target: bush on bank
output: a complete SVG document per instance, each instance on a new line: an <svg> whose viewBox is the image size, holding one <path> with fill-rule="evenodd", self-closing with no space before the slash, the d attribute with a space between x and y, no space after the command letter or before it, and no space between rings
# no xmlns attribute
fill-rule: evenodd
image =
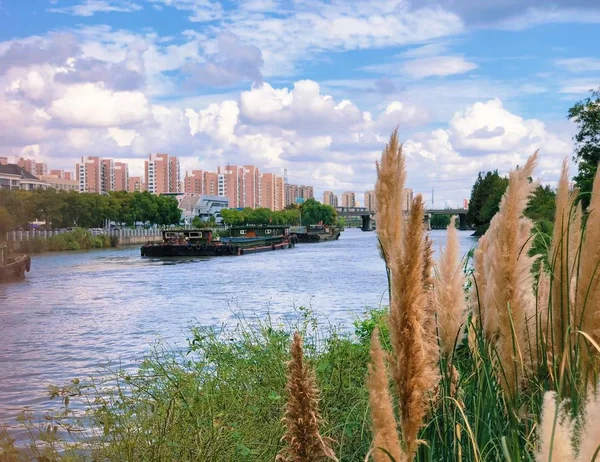
<svg viewBox="0 0 600 462"><path fill-rule="evenodd" d="M39 253L49 251L67 251L97 249L115 247L119 242L106 234L102 234L94 236L90 231L81 228L77 228L72 231L59 234L46 239L38 238L26 241L19 242L19 251L25 253Z"/></svg>

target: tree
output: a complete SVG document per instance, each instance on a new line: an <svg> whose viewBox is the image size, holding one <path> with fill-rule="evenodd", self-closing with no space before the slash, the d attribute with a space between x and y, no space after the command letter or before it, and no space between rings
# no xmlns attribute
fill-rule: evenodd
<svg viewBox="0 0 600 462"><path fill-rule="evenodd" d="M476 228L478 234L483 234L487 229L492 218L498 210L500 201L508 185L508 178L501 177L496 169L496 171L484 173L480 172L472 189L467 216L468 223Z"/></svg>
<svg viewBox="0 0 600 462"><path fill-rule="evenodd" d="M4 206L0 206L0 242L4 241L6 233L13 229L14 225L14 220L12 216Z"/></svg>
<svg viewBox="0 0 600 462"><path fill-rule="evenodd" d="M337 217L337 213L333 207L319 203L319 202L312 198L305 201L300 208L302 224L305 225L317 224L321 223L331 225L335 224Z"/></svg>
<svg viewBox="0 0 600 462"><path fill-rule="evenodd" d="M540 185L535 190L525 211L525 215L536 223L544 220L550 222L554 221L556 206L556 192L548 185L544 186Z"/></svg>
<svg viewBox="0 0 600 462"><path fill-rule="evenodd" d="M432 229L446 229L449 224L451 219L451 215L438 215L436 214L431 216L430 224Z"/></svg>
<svg viewBox="0 0 600 462"><path fill-rule="evenodd" d="M575 183L582 194L582 204L585 208L589 203L593 182L600 159L600 88L597 90L592 90L589 97L576 103L568 112L568 118L576 123L579 131L574 137L575 145L575 149L573 159L578 163L578 174L574 177Z"/></svg>

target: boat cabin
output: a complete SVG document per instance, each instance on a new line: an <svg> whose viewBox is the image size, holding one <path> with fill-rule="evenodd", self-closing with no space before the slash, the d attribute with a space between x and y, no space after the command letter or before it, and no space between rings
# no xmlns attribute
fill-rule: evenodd
<svg viewBox="0 0 600 462"><path fill-rule="evenodd" d="M283 237L289 235L289 226L283 225L247 225L243 226L235 226L230 228L230 237L247 238L274 237Z"/></svg>
<svg viewBox="0 0 600 462"><path fill-rule="evenodd" d="M173 229L171 230L163 230L163 243L167 244L198 245L210 245L213 240L213 231L210 229L191 229L181 230Z"/></svg>

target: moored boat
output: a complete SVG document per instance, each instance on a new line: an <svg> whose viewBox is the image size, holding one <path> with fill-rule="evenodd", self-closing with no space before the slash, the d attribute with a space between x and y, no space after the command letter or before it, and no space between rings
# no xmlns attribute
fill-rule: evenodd
<svg viewBox="0 0 600 462"><path fill-rule="evenodd" d="M24 278L26 272L30 272L31 259L27 254L9 254L7 245L3 244L0 244L0 282L11 280Z"/></svg>
<svg viewBox="0 0 600 462"><path fill-rule="evenodd" d="M334 240L338 240L341 234L340 229L334 226L328 225L320 225L312 225L300 227L294 227L293 230L297 236L299 243L313 243Z"/></svg>
<svg viewBox="0 0 600 462"><path fill-rule="evenodd" d="M212 229L201 229L167 230L163 231L163 240L159 243L149 243L141 247L141 255L147 257L186 257L231 256L257 252L290 248L294 246L297 241L295 236L290 234L288 226L267 225L261 226L251 225L253 226L240 226L229 228L229 236L221 237L215 237Z"/></svg>

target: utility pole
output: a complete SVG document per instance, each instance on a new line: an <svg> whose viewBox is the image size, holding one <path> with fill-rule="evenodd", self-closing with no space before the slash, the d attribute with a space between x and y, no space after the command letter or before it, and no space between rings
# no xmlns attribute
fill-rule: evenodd
<svg viewBox="0 0 600 462"><path fill-rule="evenodd" d="M432 209L434 205L434 190L432 187Z"/></svg>

